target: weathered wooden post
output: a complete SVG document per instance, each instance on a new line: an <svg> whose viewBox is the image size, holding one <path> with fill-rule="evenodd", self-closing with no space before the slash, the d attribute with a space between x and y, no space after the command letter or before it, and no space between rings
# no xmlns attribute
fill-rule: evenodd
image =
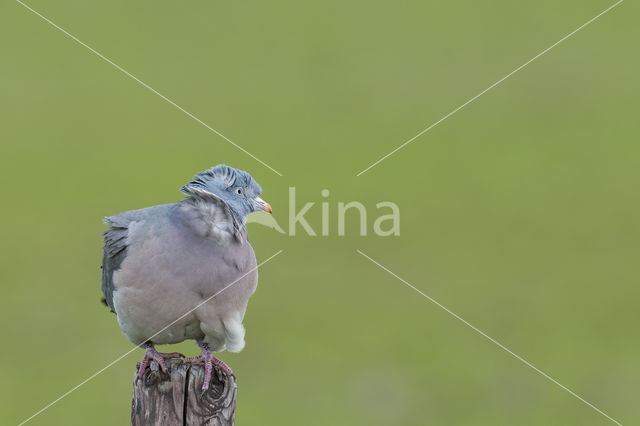
<svg viewBox="0 0 640 426"><path fill-rule="evenodd" d="M167 372L162 372L157 362L152 361L141 379L137 379L138 364L134 377L131 422L132 426L147 426L152 425L165 426L234 426L237 389L236 380L214 365L212 376L208 390L202 390L205 369L203 364L188 364L179 359L166 359Z"/></svg>

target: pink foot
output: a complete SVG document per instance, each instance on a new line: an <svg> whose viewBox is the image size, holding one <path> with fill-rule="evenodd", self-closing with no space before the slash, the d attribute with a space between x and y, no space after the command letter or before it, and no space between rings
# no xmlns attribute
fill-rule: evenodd
<svg viewBox="0 0 640 426"><path fill-rule="evenodd" d="M197 363L204 362L205 366L205 378L203 383L202 390L207 390L209 387L212 372L214 364L223 370L227 375L235 377L233 372L230 367L226 365L223 361L215 357L206 344L201 345L202 353L201 355L193 357L188 357L184 359L184 363Z"/></svg>
<svg viewBox="0 0 640 426"><path fill-rule="evenodd" d="M166 372L167 368L166 364L164 360L171 358L182 358L185 356L177 352L171 353L158 353L151 342L148 342L144 344L146 351L140 364L137 376L138 378L142 377L147 366L150 360L155 360L159 365L162 371Z"/></svg>

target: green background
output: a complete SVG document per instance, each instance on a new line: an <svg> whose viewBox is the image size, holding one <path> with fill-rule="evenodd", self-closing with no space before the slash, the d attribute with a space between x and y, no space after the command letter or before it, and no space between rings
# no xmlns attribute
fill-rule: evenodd
<svg viewBox="0 0 640 426"><path fill-rule="evenodd" d="M285 175L276 175L15 2L0 5L0 122L2 195L0 263L1 402L0 424L17 424L131 348L112 315L100 303L101 217L117 212L180 200L179 187L198 171L222 162L250 171L261 185L280 225L287 226L289 186L296 186L299 204L315 201L307 220L319 232L321 189L329 189L331 237L285 236L260 225L249 225L250 238L260 261L284 248L285 252L260 269L260 283L246 314L247 346L241 354L220 354L239 375L238 425L603 425L611 422L355 252L360 249L623 424L640 420L640 340L638 334L638 264L640 228L638 109L640 91L638 5L628 0L361 177L355 174L612 4L608 1L406 1L390 2L352 1L169 1L51 2L32 0L28 4ZM129 422L132 374L143 351L137 350L29 422L34 425L115 425ZM345 238L336 236L337 202L360 201L367 207L369 232L378 213L374 204L387 199L401 208L400 237L359 236L356 215L350 217ZM188 342L172 348L194 355L197 347Z"/></svg>

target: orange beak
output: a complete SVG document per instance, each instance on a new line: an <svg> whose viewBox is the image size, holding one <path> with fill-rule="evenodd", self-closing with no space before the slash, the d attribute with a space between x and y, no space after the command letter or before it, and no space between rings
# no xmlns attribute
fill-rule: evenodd
<svg viewBox="0 0 640 426"><path fill-rule="evenodd" d="M263 200L259 197L257 197L256 199L255 197L256 206L257 204L258 208L266 212L271 214L272 213L272 209L271 205Z"/></svg>

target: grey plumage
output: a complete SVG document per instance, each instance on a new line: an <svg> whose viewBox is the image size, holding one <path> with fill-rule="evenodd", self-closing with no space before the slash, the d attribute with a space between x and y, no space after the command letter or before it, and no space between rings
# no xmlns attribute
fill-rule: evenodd
<svg viewBox="0 0 640 426"><path fill-rule="evenodd" d="M104 224L111 227L103 233L105 245L104 249L102 269L102 278L101 282L104 299L105 304L115 313L113 305L113 293L114 289L113 278L113 273L120 268L120 266L126 255L128 228L130 221L126 217L131 215L134 211L130 211L116 216L108 217L103 220Z"/></svg>
<svg viewBox="0 0 640 426"><path fill-rule="evenodd" d="M181 189L188 197L176 203L129 211L105 218L104 223L110 227L103 235L105 241L102 276L102 290L108 307L116 313L120 327L128 339L139 345L150 339L155 344L178 343L186 339L194 339L209 346L214 351L228 350L236 353L244 347L244 329L242 322L249 298L256 288L258 277L254 252L247 239L245 223L247 215L256 210L271 211L271 207L260 198L261 188L248 173L222 165L198 174L194 179ZM198 308L199 304L232 283L228 288Z"/></svg>

